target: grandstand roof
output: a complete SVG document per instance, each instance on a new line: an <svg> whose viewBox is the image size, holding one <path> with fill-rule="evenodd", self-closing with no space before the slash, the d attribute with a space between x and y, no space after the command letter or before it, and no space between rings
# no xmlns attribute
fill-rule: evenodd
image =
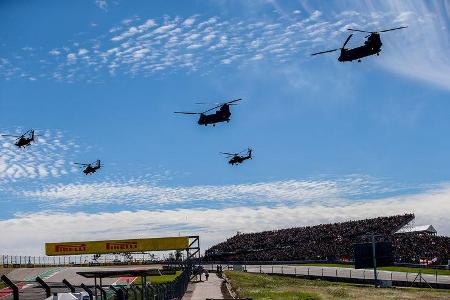
<svg viewBox="0 0 450 300"><path fill-rule="evenodd" d="M437 232L435 228L431 225L424 225L420 226L410 227L406 226L397 231L396 233L423 233L436 234Z"/></svg>

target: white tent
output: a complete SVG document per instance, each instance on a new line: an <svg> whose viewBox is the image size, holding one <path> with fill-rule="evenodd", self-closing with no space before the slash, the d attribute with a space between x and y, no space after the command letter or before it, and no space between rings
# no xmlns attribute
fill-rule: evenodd
<svg viewBox="0 0 450 300"><path fill-rule="evenodd" d="M423 226L418 226L412 227L406 226L397 231L396 233L418 233L433 234L437 234L437 232L435 228L431 225L421 225Z"/></svg>

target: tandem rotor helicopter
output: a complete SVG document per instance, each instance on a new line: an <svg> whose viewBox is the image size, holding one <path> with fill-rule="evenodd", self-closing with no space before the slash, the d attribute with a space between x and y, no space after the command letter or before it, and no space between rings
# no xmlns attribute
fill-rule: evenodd
<svg viewBox="0 0 450 300"><path fill-rule="evenodd" d="M173 113L182 114L199 115L198 124L207 126L208 124L212 124L214 127L216 123L225 122L229 123L231 114L230 109L230 105L237 105L235 102L241 101L243 99L237 99L222 103L212 108L202 112L180 112L178 111ZM210 111L219 108L215 113L209 114L205 114Z"/></svg>
<svg viewBox="0 0 450 300"><path fill-rule="evenodd" d="M377 54L377 57L381 51L382 41L381 43L380 33L385 32L407 28L407 26L398 27L379 31L377 32L373 32L356 29L346 29L350 31L369 33L365 38L366 38L364 45L354 48L346 49L345 47L353 35L354 34L350 34L346 40L341 48L334 49L330 50L313 53L312 56L333 52L339 50L341 51L337 61L341 62L357 60L359 62L361 62L361 58Z"/></svg>
<svg viewBox="0 0 450 300"><path fill-rule="evenodd" d="M221 152L221 154L227 155L229 159L228 163L232 165L239 164L243 163L245 160L252 159L252 151L254 151L250 148L246 149L248 150L244 150L238 153L227 153ZM247 154L245 155L242 154L246 152L244 151L247 151Z"/></svg>
<svg viewBox="0 0 450 300"><path fill-rule="evenodd" d="M3 134L0 136L9 137L13 137L17 138L15 143L13 144L19 148L24 148L30 145L31 145L32 142L35 141L35 137L38 135L35 135L35 130L31 129L19 136L13 135L7 135Z"/></svg>
<svg viewBox="0 0 450 300"><path fill-rule="evenodd" d="M81 169L82 168L84 167L83 174L84 172L86 176L87 175L94 173L99 169L102 167L101 162L100 160L96 160L95 162L87 164L85 163L74 163L75 165L79 165Z"/></svg>

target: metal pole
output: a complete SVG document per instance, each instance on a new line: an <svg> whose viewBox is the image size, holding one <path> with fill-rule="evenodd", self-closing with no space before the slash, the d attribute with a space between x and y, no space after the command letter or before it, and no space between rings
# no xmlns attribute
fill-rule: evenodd
<svg viewBox="0 0 450 300"><path fill-rule="evenodd" d="M371 234L372 248L373 265L374 271L374 284L376 288L378 284L377 274L376 261L375 243L375 237L373 233Z"/></svg>

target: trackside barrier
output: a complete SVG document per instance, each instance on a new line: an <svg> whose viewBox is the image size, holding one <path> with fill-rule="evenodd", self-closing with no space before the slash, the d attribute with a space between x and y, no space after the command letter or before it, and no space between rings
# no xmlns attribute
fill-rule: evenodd
<svg viewBox="0 0 450 300"><path fill-rule="evenodd" d="M62 283L68 287L71 292L71 293L75 293L75 287L73 287L71 283L65 279L63 279Z"/></svg>
<svg viewBox="0 0 450 300"><path fill-rule="evenodd" d="M51 290L49 286L39 277L36 277L36 280L41 286L45 291L46 292L46 296L47 298L51 296L52 294L51 295Z"/></svg>
<svg viewBox="0 0 450 300"><path fill-rule="evenodd" d="M337 282L345 282L363 284L373 284L373 271L369 270L357 270L349 268L341 268L339 271L333 267L314 267L294 265L289 266L269 265L259 265L254 264L250 265L244 265L244 272L263 273L273 275L282 275L294 277L301 277L307 279L319 279ZM416 273L381 271L383 273L377 272L378 276L381 276L380 280L384 280L386 284L401 287L413 287L427 288L450 289L450 283L447 276L442 276L437 274L437 270L432 274L422 274L419 269ZM211 272L217 272L218 267L222 266L223 269L234 270L233 265L229 265L225 264L204 264L203 267Z"/></svg>
<svg viewBox="0 0 450 300"><path fill-rule="evenodd" d="M19 289L9 278L4 275L3 274L0 278L4 283L10 287L13 293L13 300L19 300Z"/></svg>
<svg viewBox="0 0 450 300"><path fill-rule="evenodd" d="M93 293L91 289L89 287L82 283L80 286L80 287L88 293L89 297L90 300L93 300Z"/></svg>

